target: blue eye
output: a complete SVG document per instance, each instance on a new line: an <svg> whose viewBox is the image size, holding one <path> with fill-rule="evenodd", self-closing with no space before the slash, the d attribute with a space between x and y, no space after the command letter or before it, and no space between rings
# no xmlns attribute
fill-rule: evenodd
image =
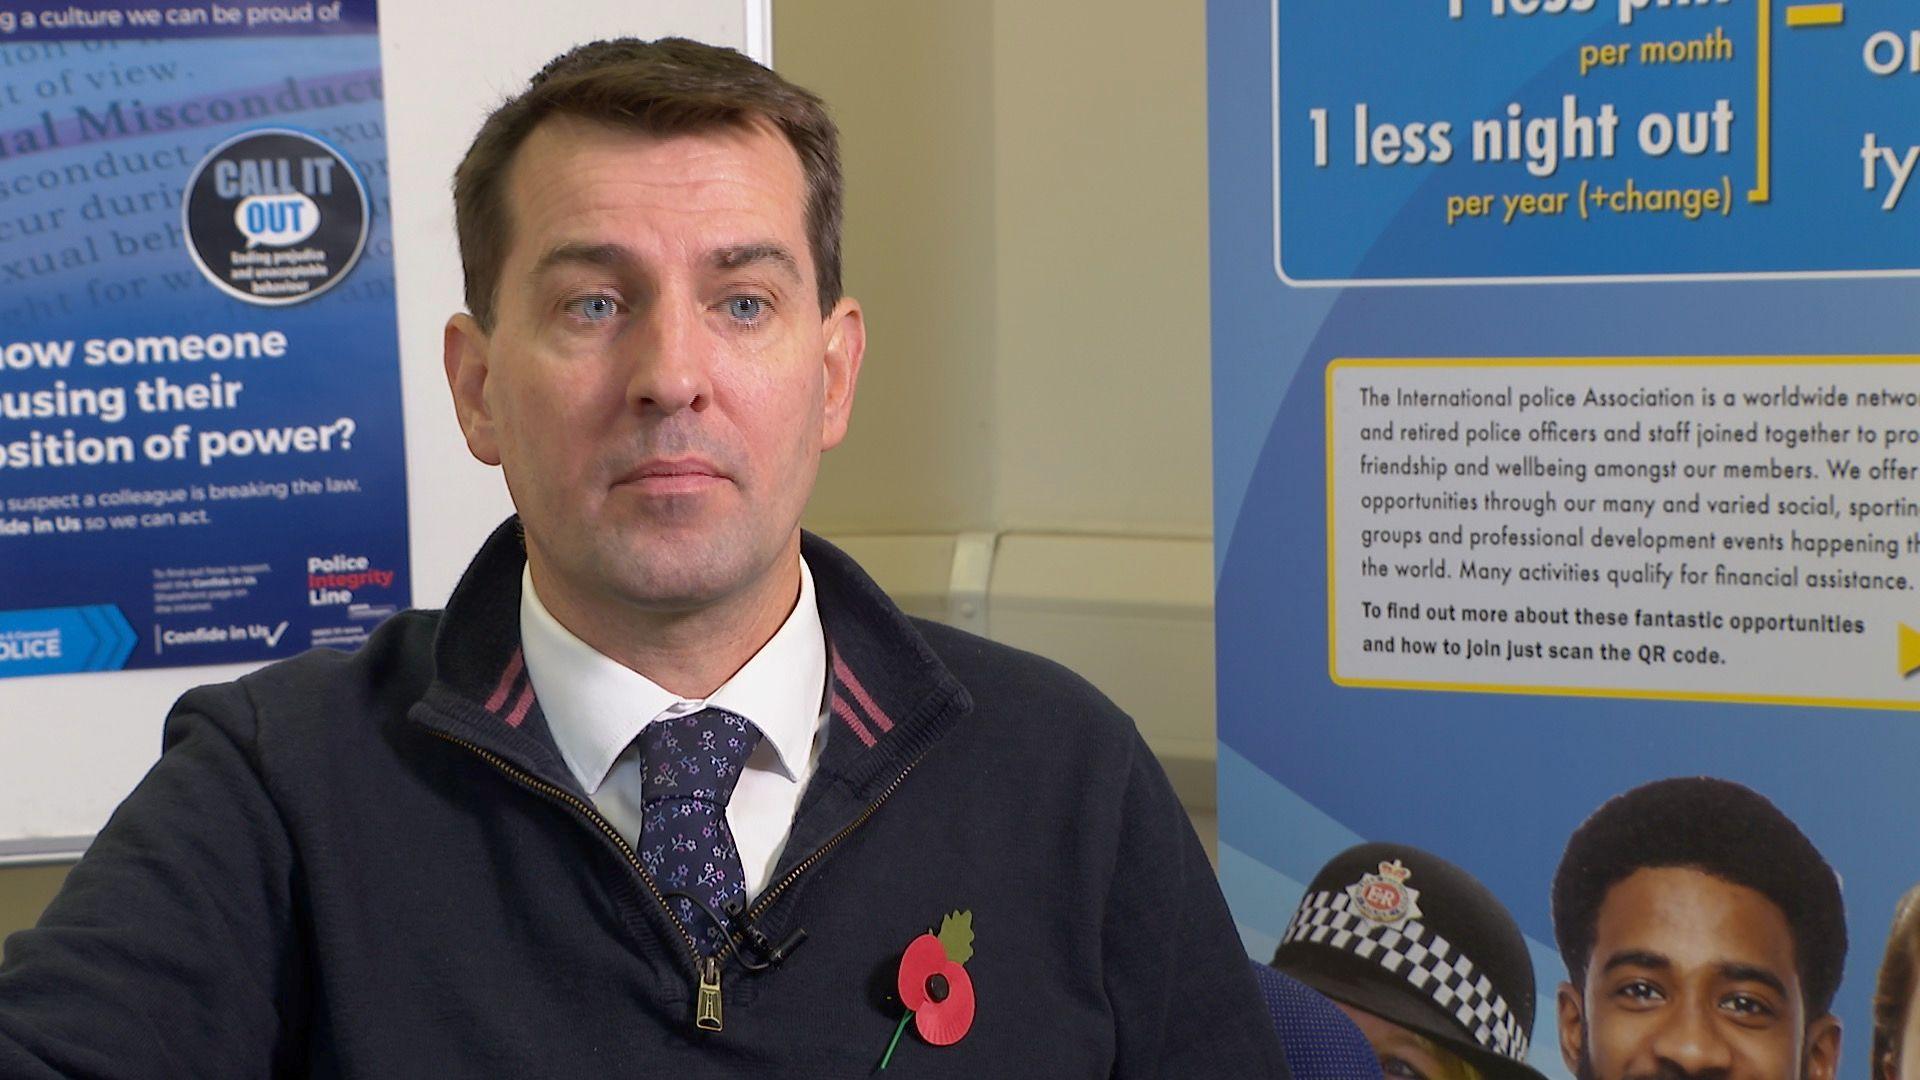
<svg viewBox="0 0 1920 1080"><path fill-rule="evenodd" d="M574 298L565 305L571 314L590 322L598 322L607 320L618 314L620 306L617 300L611 296L603 294L597 294Z"/></svg>
<svg viewBox="0 0 1920 1080"><path fill-rule="evenodd" d="M729 298L725 305L727 313L735 319L742 322L756 322L764 316L768 302L758 297L741 295Z"/></svg>

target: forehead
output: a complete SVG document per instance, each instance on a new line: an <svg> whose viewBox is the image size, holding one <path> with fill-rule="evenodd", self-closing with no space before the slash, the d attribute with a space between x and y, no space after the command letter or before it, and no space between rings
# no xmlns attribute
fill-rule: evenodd
<svg viewBox="0 0 1920 1080"><path fill-rule="evenodd" d="M688 133L662 135L561 114L541 121L513 157L504 191L511 238L508 261L531 259L564 243L621 244L647 259L700 258L715 249L746 243L777 241L805 260L805 179L796 153L784 137L768 123L755 122Z"/></svg>
<svg viewBox="0 0 1920 1080"><path fill-rule="evenodd" d="M1610 887L1600 907L1590 971L1598 972L1611 954L1630 949L1663 955L1680 971L1733 964L1766 967L1790 987L1797 987L1794 941L1783 911L1757 891L1691 868L1643 868Z"/></svg>

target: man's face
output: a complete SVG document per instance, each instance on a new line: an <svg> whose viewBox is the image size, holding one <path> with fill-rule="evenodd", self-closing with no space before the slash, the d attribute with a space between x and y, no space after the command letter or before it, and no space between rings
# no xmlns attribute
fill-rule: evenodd
<svg viewBox="0 0 1920 1080"><path fill-rule="evenodd" d="M1646 868L1616 883L1603 899L1583 987L1563 983L1558 994L1558 1025L1564 1061L1583 1080L1676 1080L1685 1076L1718 1080L1832 1080L1839 1053L1839 1024L1832 1016L1806 1017L1791 931L1782 912L1758 892L1688 868Z"/></svg>
<svg viewBox="0 0 1920 1080"><path fill-rule="evenodd" d="M526 531L530 565L542 599L561 621L590 642L613 636L639 612L686 613L730 605L791 605L797 582L798 523L822 453L844 436L865 339L858 305L844 299L822 319L804 220L805 184L796 153L767 126L661 138L565 116L544 120L519 149L507 177L511 244L499 277L495 327L484 333L468 315L455 316L447 326L446 365L469 448L482 461L501 465Z"/></svg>

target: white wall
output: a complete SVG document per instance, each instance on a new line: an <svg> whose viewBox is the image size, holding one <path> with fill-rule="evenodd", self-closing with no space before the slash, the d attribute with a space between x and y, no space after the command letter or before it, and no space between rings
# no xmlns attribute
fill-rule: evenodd
<svg viewBox="0 0 1920 1080"><path fill-rule="evenodd" d="M845 132L849 180L848 289L865 302L873 332L851 439L828 459L808 525L850 545L891 591L919 608L1069 663L1133 713L1193 807L1212 806L1213 676L1204 6L1129 0L1023 0L933 5L867 0L779 0L775 24L778 67L828 97ZM994 551L986 580L952 566L957 536L982 533ZM986 594L972 621L958 611L954 584Z"/></svg>

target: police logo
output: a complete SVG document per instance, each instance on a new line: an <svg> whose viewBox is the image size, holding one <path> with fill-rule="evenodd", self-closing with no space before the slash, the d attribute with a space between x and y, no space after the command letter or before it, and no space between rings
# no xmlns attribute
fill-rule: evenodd
<svg viewBox="0 0 1920 1080"><path fill-rule="evenodd" d="M1356 912L1368 919L1390 927L1421 917L1418 905L1419 891L1405 884L1412 872L1397 860L1379 863L1379 874L1364 874L1360 882L1347 886L1345 890Z"/></svg>

